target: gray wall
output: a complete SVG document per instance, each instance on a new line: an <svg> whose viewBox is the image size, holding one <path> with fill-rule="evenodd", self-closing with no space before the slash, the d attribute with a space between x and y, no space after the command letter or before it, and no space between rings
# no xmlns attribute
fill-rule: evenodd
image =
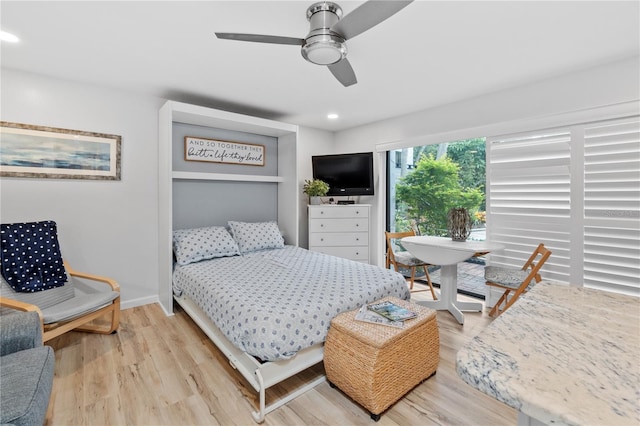
<svg viewBox="0 0 640 426"><path fill-rule="evenodd" d="M251 222L260 221L277 221L277 183L224 182L198 181L173 181L173 229L179 229L217 225L222 227L230 220Z"/></svg>
<svg viewBox="0 0 640 426"><path fill-rule="evenodd" d="M278 151L277 138L267 136L179 123L174 123L172 139L173 171L274 176L278 176ZM277 221L278 207L278 183L260 182L216 181L213 185L211 181L176 180L173 184L173 228L178 229L216 225L226 225L228 220L249 221L261 221L270 220ZM186 161L184 157L184 136L257 144L265 146L265 166L242 165Z"/></svg>

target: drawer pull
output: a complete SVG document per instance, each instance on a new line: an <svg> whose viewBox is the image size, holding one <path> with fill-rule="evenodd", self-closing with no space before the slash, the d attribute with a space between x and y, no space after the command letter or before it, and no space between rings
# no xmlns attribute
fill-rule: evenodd
<svg viewBox="0 0 640 426"><path fill-rule="evenodd" d="M320 227L324 227L324 224L320 224Z"/></svg>

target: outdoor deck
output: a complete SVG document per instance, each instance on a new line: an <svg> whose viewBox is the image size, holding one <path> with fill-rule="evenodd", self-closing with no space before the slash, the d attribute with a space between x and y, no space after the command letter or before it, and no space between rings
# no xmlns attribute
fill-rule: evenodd
<svg viewBox="0 0 640 426"><path fill-rule="evenodd" d="M458 264L458 293L484 300L485 296L484 264L480 261L477 260L473 261L462 262ZM429 267L431 280L435 287L439 287L440 281L440 266ZM426 289L426 282L423 278L424 276L420 268L416 272L415 284ZM408 277L410 271L401 269L401 273Z"/></svg>
<svg viewBox="0 0 640 426"><path fill-rule="evenodd" d="M484 276L484 265L476 262L463 262L458 264L458 293L476 297L485 300L485 288L486 286ZM439 285L440 279L440 268L430 273L433 285Z"/></svg>

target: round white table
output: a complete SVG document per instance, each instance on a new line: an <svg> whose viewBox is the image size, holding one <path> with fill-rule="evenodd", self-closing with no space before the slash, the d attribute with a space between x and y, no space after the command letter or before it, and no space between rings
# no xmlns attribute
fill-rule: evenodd
<svg viewBox="0 0 640 426"><path fill-rule="evenodd" d="M504 245L487 241L454 241L450 238L429 236L412 236L401 239L401 245L415 257L430 264L441 266L440 293L439 299L435 301L419 301L415 303L437 310L448 310L457 320L460 324L464 324L464 316L462 311L482 311L484 304L477 302L465 302L457 300L457 264L470 258L479 253L486 253L505 249Z"/></svg>

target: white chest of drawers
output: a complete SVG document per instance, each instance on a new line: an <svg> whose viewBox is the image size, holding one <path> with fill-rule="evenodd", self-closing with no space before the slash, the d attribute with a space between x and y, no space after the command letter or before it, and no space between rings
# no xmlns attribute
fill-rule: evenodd
<svg viewBox="0 0 640 426"><path fill-rule="evenodd" d="M308 205L309 225L309 250L320 252L357 261L369 263L369 225L370 205L360 204L352 205Z"/></svg>

